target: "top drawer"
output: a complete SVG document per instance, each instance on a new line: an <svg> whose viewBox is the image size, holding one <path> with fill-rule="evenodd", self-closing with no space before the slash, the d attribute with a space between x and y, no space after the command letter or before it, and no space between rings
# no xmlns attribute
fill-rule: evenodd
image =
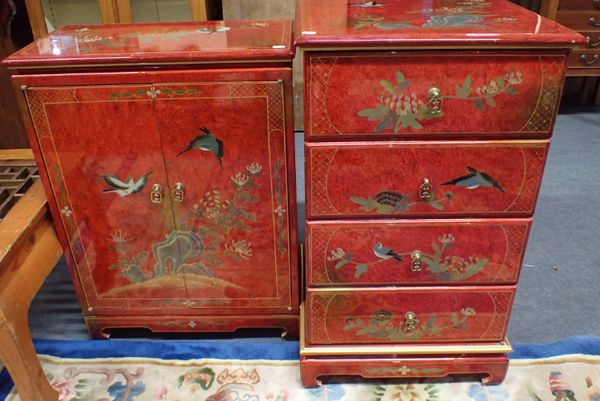
<svg viewBox="0 0 600 401"><path fill-rule="evenodd" d="M455 52L450 55L436 52L401 52L309 53L305 64L306 112L305 129L310 140L347 139L455 137L517 137L538 138L550 136L557 108L565 67L565 53L546 53L535 55L521 53Z"/></svg>
<svg viewBox="0 0 600 401"><path fill-rule="evenodd" d="M571 11L600 11L600 1L596 0L561 0L558 5L558 10Z"/></svg>

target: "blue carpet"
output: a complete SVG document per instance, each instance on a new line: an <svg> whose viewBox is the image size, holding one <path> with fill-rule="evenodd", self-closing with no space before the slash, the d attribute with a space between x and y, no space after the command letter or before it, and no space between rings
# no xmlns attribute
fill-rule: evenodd
<svg viewBox="0 0 600 401"><path fill-rule="evenodd" d="M164 341L124 340L86 340L76 341L43 339L34 341L36 351L40 354L45 354L67 358L139 357L159 358L168 360L175 359L185 360L206 358L223 359L238 359L297 360L299 356L299 342L276 339L203 340L199 341L175 340ZM589 336L574 336L554 343L546 344L526 344L517 343L513 344L514 352L508 356L514 359L542 358L568 354L577 354L600 355L600 338ZM0 400L5 399L12 386L12 381L4 369L0 374Z"/></svg>

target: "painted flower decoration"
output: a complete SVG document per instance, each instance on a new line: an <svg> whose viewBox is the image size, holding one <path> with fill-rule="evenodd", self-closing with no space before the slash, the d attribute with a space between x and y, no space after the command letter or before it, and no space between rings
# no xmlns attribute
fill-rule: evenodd
<svg viewBox="0 0 600 401"><path fill-rule="evenodd" d="M255 175L256 175L262 171L262 166L258 163L254 162L249 164L246 166L246 169L250 174Z"/></svg>
<svg viewBox="0 0 600 401"><path fill-rule="evenodd" d="M455 237L451 234L445 234L439 237L438 236L438 241L443 244L449 244L454 242L455 241Z"/></svg>
<svg viewBox="0 0 600 401"><path fill-rule="evenodd" d="M274 209L274 213L281 217L286 211L287 210L283 209L282 205L278 205L278 207Z"/></svg>
<svg viewBox="0 0 600 401"><path fill-rule="evenodd" d="M58 401L69 401L77 397L76 387L79 383L78 384L78 380L73 379L69 379L61 380L56 378L49 383L58 393Z"/></svg>
<svg viewBox="0 0 600 401"><path fill-rule="evenodd" d="M72 211L69 206L64 206L60 211L60 213L67 217L67 218L71 216L72 212Z"/></svg>
<svg viewBox="0 0 600 401"><path fill-rule="evenodd" d="M473 308L469 307L467 307L462 309L461 308L461 313L466 316L473 316L477 313L476 312Z"/></svg>
<svg viewBox="0 0 600 401"><path fill-rule="evenodd" d="M228 250L238 255L245 260L249 260L252 255L252 245L250 241L244 240L239 241L231 240L227 246Z"/></svg>
<svg viewBox="0 0 600 401"><path fill-rule="evenodd" d="M149 97L154 98L161 93L161 90L158 90L152 89L146 92L146 93Z"/></svg>
<svg viewBox="0 0 600 401"><path fill-rule="evenodd" d="M232 176L231 177L232 182L237 185L240 186L244 186L249 181L250 177L246 174L240 172Z"/></svg>
<svg viewBox="0 0 600 401"><path fill-rule="evenodd" d="M392 319L393 315L390 311L384 310L377 310L373 315L373 319L378 322L386 322Z"/></svg>
<svg viewBox="0 0 600 401"><path fill-rule="evenodd" d="M344 250L340 248L338 248L334 250L331 250L330 256L327 256L327 260L330 261L338 260L344 257L346 254Z"/></svg>

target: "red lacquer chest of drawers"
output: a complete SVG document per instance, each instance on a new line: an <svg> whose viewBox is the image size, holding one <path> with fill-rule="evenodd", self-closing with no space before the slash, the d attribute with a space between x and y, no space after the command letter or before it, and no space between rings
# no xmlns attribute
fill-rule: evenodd
<svg viewBox="0 0 600 401"><path fill-rule="evenodd" d="M510 348L505 336L561 92L569 49L585 39L563 27L504 0L365 1L333 0L300 0L297 18L297 46L304 51L306 226L305 293L301 321L301 366L303 383L308 386L318 383L321 376L346 375L368 377L440 377L452 374L475 374L494 384L505 376Z"/></svg>
<svg viewBox="0 0 600 401"><path fill-rule="evenodd" d="M49 199L49 203L91 334L101 337L110 328L139 327L157 331L229 331L249 327L282 327L289 336L297 334L298 304L295 187L291 93L292 26L290 21L232 21L224 22L63 27L4 60L5 66L17 70L13 78L22 95L25 123Z"/></svg>

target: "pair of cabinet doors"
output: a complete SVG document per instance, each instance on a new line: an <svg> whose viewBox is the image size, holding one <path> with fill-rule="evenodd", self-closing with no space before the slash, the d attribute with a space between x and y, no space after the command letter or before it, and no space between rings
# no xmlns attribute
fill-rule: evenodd
<svg viewBox="0 0 600 401"><path fill-rule="evenodd" d="M95 315L129 311L133 314L163 313L223 313L224 308L235 314L289 312L295 308L293 278L295 232L290 230L290 222L295 222L295 212L290 209L290 199L295 199L292 131L289 70L273 68L260 72L235 70L67 75L49 78L19 76L20 83L27 85L26 97L35 135L55 199L54 212L60 216L87 310Z"/></svg>

